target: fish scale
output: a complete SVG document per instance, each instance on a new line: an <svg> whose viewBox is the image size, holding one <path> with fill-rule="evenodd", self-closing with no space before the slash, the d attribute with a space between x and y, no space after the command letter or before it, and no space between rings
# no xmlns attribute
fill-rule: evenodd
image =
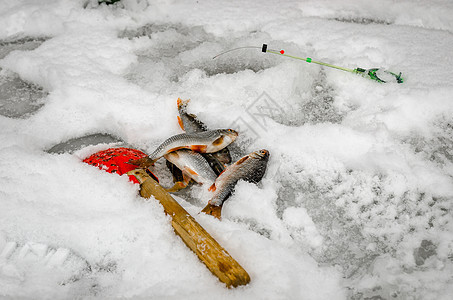
<svg viewBox="0 0 453 300"><path fill-rule="evenodd" d="M181 170L198 183L205 184L209 186L213 184L217 176L211 168L208 163L201 154L187 149L183 149L165 155L166 159L177 166Z"/></svg>
<svg viewBox="0 0 453 300"><path fill-rule="evenodd" d="M257 151L245 156L230 166L226 168L224 172L218 177L210 189L214 192L213 196L209 202L209 205L217 206L221 206L228 196L233 190L237 182L242 179L249 182L256 183L260 181L264 175L269 157L269 151L262 149L264 150Z"/></svg>
<svg viewBox="0 0 453 300"><path fill-rule="evenodd" d="M202 132L207 131L207 127L196 115L188 113L187 106L190 100L181 100L179 97L177 101L179 115L178 118L178 122L181 128L187 133L191 133ZM231 163L231 156L227 146L225 148L218 151L214 153L207 153L201 154L209 163L214 172L218 175L225 169L225 164Z"/></svg>
<svg viewBox="0 0 453 300"><path fill-rule="evenodd" d="M171 152L184 148L193 150L193 151L205 153L215 152L224 148L234 141L239 133L231 129L219 129L198 133L184 133L173 136L169 138L156 148L156 150L149 156L135 160L131 160L127 163L141 168L148 168L161 157Z"/></svg>
<svg viewBox="0 0 453 300"><path fill-rule="evenodd" d="M202 150L198 152L205 152L210 153L221 149L224 147L216 147L215 142L223 136L227 135L231 135L233 133L238 134L232 130L218 129L219 130L214 130L195 133L184 133L175 135L171 137L166 140L150 155L150 159L155 160L161 157L167 153L178 150L182 148L189 148L195 150ZM206 146L206 149L197 149L197 146L201 146L200 148Z"/></svg>
<svg viewBox="0 0 453 300"><path fill-rule="evenodd" d="M187 105L189 102L189 100L184 101L180 99L178 99L178 111L180 116L178 117L178 121L182 129L187 133L202 132L207 131L207 127L206 126L203 122L198 119L196 115L190 114L187 111Z"/></svg>

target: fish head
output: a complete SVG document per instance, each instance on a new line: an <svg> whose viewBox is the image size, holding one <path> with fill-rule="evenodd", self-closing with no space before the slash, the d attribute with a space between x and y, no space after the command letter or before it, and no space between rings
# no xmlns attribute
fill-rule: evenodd
<svg viewBox="0 0 453 300"><path fill-rule="evenodd" d="M225 143L227 145L231 143L237 139L238 134L239 133L232 129L220 129L219 132L221 136L222 136Z"/></svg>
<svg viewBox="0 0 453 300"><path fill-rule="evenodd" d="M254 159L263 160L267 161L269 159L269 155L270 155L268 150L264 149L257 151L251 153L249 156L250 157Z"/></svg>
<svg viewBox="0 0 453 300"><path fill-rule="evenodd" d="M186 112L187 108L187 104L189 103L190 99L184 100L183 100L180 98L178 98L177 101L177 105L178 111L183 112L183 113Z"/></svg>
<svg viewBox="0 0 453 300"><path fill-rule="evenodd" d="M244 180L254 183L258 183L263 177L264 176L269 158L269 151L262 149L263 150L256 151L248 155L250 172L249 172L244 176Z"/></svg>
<svg viewBox="0 0 453 300"><path fill-rule="evenodd" d="M213 141L211 145L208 145L208 148L206 152L210 153L212 152L216 152L226 147L233 142L236 138L238 134L237 132L231 129L219 129L215 131L215 135L216 139Z"/></svg>

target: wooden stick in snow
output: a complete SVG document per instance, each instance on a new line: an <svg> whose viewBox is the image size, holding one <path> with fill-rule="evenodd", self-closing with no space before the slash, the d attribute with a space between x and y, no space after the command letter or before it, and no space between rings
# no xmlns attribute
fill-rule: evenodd
<svg viewBox="0 0 453 300"><path fill-rule="evenodd" d="M129 175L134 175L141 184L141 188L140 193L142 197L147 198L153 196L163 205L165 213L172 217L171 223L175 231L190 249L196 253L199 258L215 276L228 287L235 287L248 284L250 281L250 277L246 271L228 253L178 202L161 186L142 169L137 169L126 173Z"/></svg>

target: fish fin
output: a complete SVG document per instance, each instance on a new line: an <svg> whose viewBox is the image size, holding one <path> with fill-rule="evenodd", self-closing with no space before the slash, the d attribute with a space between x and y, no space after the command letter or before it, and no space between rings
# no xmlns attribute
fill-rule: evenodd
<svg viewBox="0 0 453 300"><path fill-rule="evenodd" d="M180 116L177 116L178 122L179 125L181 129L185 131L185 128L182 120Z"/></svg>
<svg viewBox="0 0 453 300"><path fill-rule="evenodd" d="M242 158L235 163L237 165L239 165L246 161L246 160L250 157L246 156Z"/></svg>
<svg viewBox="0 0 453 300"><path fill-rule="evenodd" d="M189 175L195 176L199 176L199 174L197 172L190 168L186 166L185 168L184 166L184 172L185 172Z"/></svg>
<svg viewBox="0 0 453 300"><path fill-rule="evenodd" d="M179 155L177 151L175 151L172 149L170 150L173 152L170 152L164 155L164 158L166 158L168 162L168 157L169 158L179 159Z"/></svg>
<svg viewBox="0 0 453 300"><path fill-rule="evenodd" d="M166 154L170 154L169 153L185 148L183 147L174 147L176 148L172 148L166 152L168 153Z"/></svg>
<svg viewBox="0 0 453 300"><path fill-rule="evenodd" d="M217 178L228 169L227 168L226 166L223 171L221 171L219 175L218 174Z"/></svg>
<svg viewBox="0 0 453 300"><path fill-rule="evenodd" d="M146 169L147 168L151 166L155 163L155 160L153 160L148 156L135 160L130 160L126 163L137 166L140 168Z"/></svg>
<svg viewBox="0 0 453 300"><path fill-rule="evenodd" d="M211 215L220 220L221 216L221 212L222 206L223 205L217 206L210 204L208 204L201 212L205 213L206 214Z"/></svg>
<svg viewBox="0 0 453 300"><path fill-rule="evenodd" d="M185 182L187 186L189 183L192 179L192 178L187 175L183 172L182 175L184 184Z"/></svg>
<svg viewBox="0 0 453 300"><path fill-rule="evenodd" d="M196 152L198 152L205 153L207 149L207 146L205 145L192 145L188 148Z"/></svg>
<svg viewBox="0 0 453 300"><path fill-rule="evenodd" d="M188 183L179 181L175 183L173 187L166 189L164 189L168 192L176 192L187 187Z"/></svg>
<svg viewBox="0 0 453 300"><path fill-rule="evenodd" d="M212 143L214 146L219 146L223 144L224 140L224 136L221 136Z"/></svg>
<svg viewBox="0 0 453 300"><path fill-rule="evenodd" d="M208 190L213 192L214 191L216 190L216 187L214 182L209 188Z"/></svg>

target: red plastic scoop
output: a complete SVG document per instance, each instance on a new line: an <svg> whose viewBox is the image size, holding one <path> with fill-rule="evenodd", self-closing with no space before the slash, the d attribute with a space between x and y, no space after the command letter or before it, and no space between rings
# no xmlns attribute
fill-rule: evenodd
<svg viewBox="0 0 453 300"><path fill-rule="evenodd" d="M136 160L147 156L146 154L139 150L128 148L119 147L121 148L111 148L101 151L97 152L86 158L82 161L84 162L97 167L110 173L116 173L120 175L124 174L139 167L126 163L130 160ZM129 180L135 183L139 183L137 179L133 175L129 175ZM158 178L151 172L147 170L148 174L158 181Z"/></svg>

